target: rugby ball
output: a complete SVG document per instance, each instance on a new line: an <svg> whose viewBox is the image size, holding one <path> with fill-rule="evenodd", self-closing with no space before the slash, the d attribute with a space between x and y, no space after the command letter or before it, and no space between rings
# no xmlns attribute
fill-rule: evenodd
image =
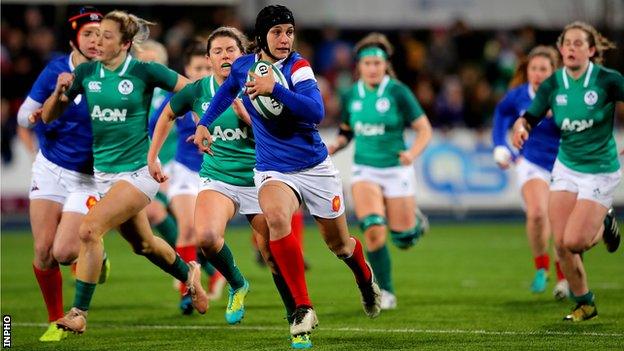
<svg viewBox="0 0 624 351"><path fill-rule="evenodd" d="M278 118L283 111L284 105L271 96L258 96L251 100L252 104L257 112L263 117L267 119L271 119ZM249 71L254 73L259 76L265 76L269 74L272 74L275 80L276 84L280 84L288 89L288 84L285 77L280 70L280 69L269 62L260 60L253 64ZM247 81L252 81L253 79L251 75L247 75Z"/></svg>

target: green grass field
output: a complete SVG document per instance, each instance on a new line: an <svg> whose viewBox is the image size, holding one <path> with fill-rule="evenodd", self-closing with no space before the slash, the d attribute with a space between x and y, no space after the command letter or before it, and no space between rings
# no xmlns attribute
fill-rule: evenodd
<svg viewBox="0 0 624 351"><path fill-rule="evenodd" d="M624 349L624 261L621 248L616 254L607 254L602 243L584 256L590 284L597 297L599 316L594 320L578 324L563 323L560 318L572 307L571 301L555 302L551 294L552 280L546 294L532 295L528 288L534 271L522 224L469 224L465 225L434 225L430 233L412 250L402 251L392 248L395 282L399 304L397 311L384 311L379 318L370 321L363 313L351 272L325 248L316 230L309 226L306 235L306 256L312 266L307 276L308 285L320 322L319 327L312 336L315 350L450 350L513 349L517 350ZM37 340L45 328L46 317L45 308L31 268L32 244L28 233L2 232L2 298L2 313L12 316L12 348L26 350L289 350L288 326L284 318L284 312L268 271L256 265L251 250L248 229L242 227L229 230L227 239L243 272L251 282L251 291L246 300L247 314L241 325L228 326L224 320L225 298L212 304L206 315L181 316L177 306L178 297L172 286L172 279L141 257L133 255L128 245L115 233L106 237L106 247L113 266L110 280L96 290L89 317L87 333L79 336L71 335L61 343L43 344ZM73 300L73 284L68 270L64 268L66 310Z"/></svg>

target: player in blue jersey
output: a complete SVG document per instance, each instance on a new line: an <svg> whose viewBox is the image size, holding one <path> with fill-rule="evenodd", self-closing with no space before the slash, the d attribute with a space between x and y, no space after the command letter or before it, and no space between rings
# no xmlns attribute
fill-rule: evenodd
<svg viewBox="0 0 624 351"><path fill-rule="evenodd" d="M380 311L380 289L374 281L372 271L364 259L361 242L349 234L345 216L341 181L316 128L324 116L324 108L317 83L309 63L293 49L295 34L295 22L292 12L284 6L271 5L263 8L256 17L255 32L257 53L243 56L234 62L229 76L220 87L208 109L198 124L194 142L202 152L211 153L212 138L207 127L225 111L244 88L243 104L250 115L256 144L256 161L254 181L258 190L259 203L268 225L270 234L269 248L278 269L283 276L294 298L296 307L290 329L293 347L310 347L309 334L318 322L306 288L303 256L299 242L291 233L291 217L303 201L317 222L321 233L329 248L352 269L361 292L364 309L369 318L376 317ZM271 119L263 118L251 103L257 96L269 96L285 106L279 117ZM272 74L259 76L248 70L259 60L268 61L280 70L285 77L288 87L276 83Z"/></svg>
<svg viewBox="0 0 624 351"><path fill-rule="evenodd" d="M534 260L536 271L531 287L531 292L538 293L545 291L547 283L550 261L548 250L551 232L548 216L548 202L550 175L558 151L560 132L551 118L544 119L540 125L536 127L519 155L507 144L507 132L516 120L530 105L540 84L559 67L559 55L555 49L547 46L538 46L530 52L524 62L520 64L510 85L513 89L509 91L496 107L492 132L495 146L494 159L503 170L509 168L512 162L515 162L518 186L521 190L525 206L527 235ZM557 284L552 292L556 299L564 299L568 293L568 286L557 259L555 264L557 275Z"/></svg>
<svg viewBox="0 0 624 351"><path fill-rule="evenodd" d="M98 53L96 46L99 35L99 26L102 16L94 7L83 7L76 15L69 18L67 24L72 52L49 62L37 79L18 113L18 121L21 126L32 129L36 134L40 148L32 167L32 179L30 193L30 220L34 243L33 269L48 311L49 329L41 336L40 341L59 341L66 336L66 332L57 329L55 321L63 316L62 280L59 263L65 265L72 264L78 256L79 246L78 229L83 217L99 198L93 176L92 136L86 100L83 95L76 96L60 120L46 125L40 121L42 105L55 89L57 77L61 72L71 72L81 63L95 59ZM108 260L104 258L102 274L99 281L104 282L108 273Z"/></svg>

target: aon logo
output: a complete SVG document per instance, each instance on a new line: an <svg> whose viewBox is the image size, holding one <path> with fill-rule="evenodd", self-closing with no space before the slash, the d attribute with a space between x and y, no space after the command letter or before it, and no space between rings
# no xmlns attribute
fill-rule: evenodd
<svg viewBox="0 0 624 351"><path fill-rule="evenodd" d="M219 126L216 126L213 131L212 136L213 139L220 139L224 141L230 141L244 139L248 139L248 128L246 127L242 129L242 130L238 128L234 129L223 129Z"/></svg>
<svg viewBox="0 0 624 351"><path fill-rule="evenodd" d="M95 105L91 114L92 120L98 119L105 122L125 122L126 119L127 109L118 110L117 108L113 109L107 108L101 109L100 105Z"/></svg>
<svg viewBox="0 0 624 351"><path fill-rule="evenodd" d="M385 125L383 124L373 124L357 122L355 124L355 134L360 135L367 136L371 136L384 135L385 133Z"/></svg>
<svg viewBox="0 0 624 351"><path fill-rule="evenodd" d="M570 119L566 118L563 121L561 128L562 131L575 132L580 132L592 127L594 123L593 119L587 120L576 120L570 121Z"/></svg>

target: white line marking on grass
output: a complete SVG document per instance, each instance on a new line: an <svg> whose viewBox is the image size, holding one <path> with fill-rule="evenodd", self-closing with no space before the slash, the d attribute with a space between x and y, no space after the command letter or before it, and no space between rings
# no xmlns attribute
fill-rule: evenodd
<svg viewBox="0 0 624 351"><path fill-rule="evenodd" d="M522 336L585 336L608 337L624 337L624 333L581 332L549 331L496 331L488 330L444 329L415 329L409 328L393 329L371 328L357 328L349 327L327 328L320 327L316 330L332 332L385 333L404 333L427 334L465 334L482 335L505 336L511 335ZM287 327L240 326L191 325L158 325L106 324L92 323L90 327L116 329L159 330L225 330L232 331L237 330L260 331L287 331ZM14 326L29 327L46 327L50 325L46 323L13 323Z"/></svg>

